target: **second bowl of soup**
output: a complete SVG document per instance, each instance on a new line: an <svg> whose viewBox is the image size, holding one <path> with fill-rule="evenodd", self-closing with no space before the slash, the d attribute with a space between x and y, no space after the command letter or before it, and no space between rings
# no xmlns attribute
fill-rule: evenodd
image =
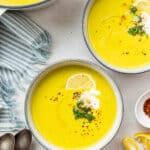
<svg viewBox="0 0 150 150"><path fill-rule="evenodd" d="M42 5L51 1L53 0L0 0L0 7L10 9L26 9L36 7L40 5Z"/></svg>
<svg viewBox="0 0 150 150"><path fill-rule="evenodd" d="M121 96L119 91L115 84L112 80L107 74L102 71L100 67L90 62L82 61L77 61L72 60L68 61L65 61L58 63L52 65L39 75L33 83L29 90L27 95L26 100L25 110L27 123L33 134L36 138L42 145L48 149L81 150L94 150L103 148L113 138L117 131L121 123L122 117L122 113L123 109Z"/></svg>
<svg viewBox="0 0 150 150"><path fill-rule="evenodd" d="M150 14L149 7L150 9L150 4L149 0L115 0L117 1L109 0L89 0L86 6L84 14L83 23L83 29L85 40L91 52L96 58L97 60L105 66L119 72L126 73L138 73L150 70L150 45L149 47L150 39Z"/></svg>

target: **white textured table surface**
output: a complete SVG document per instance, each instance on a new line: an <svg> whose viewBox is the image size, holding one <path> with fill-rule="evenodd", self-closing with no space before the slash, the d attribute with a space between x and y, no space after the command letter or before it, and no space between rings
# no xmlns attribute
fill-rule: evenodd
<svg viewBox="0 0 150 150"><path fill-rule="evenodd" d="M97 63L95 59L91 55L88 50L83 39L82 32L81 24L84 7L87 0L57 0L52 4L41 9L37 9L32 11L28 11L27 14L33 18L37 22L51 33L53 40L53 45L51 49L52 53L51 52L51 57L49 61L52 62L66 58L81 58L93 61ZM124 106L125 112L124 110L124 115L123 122L119 131L117 135L108 146L103 149L106 150L123 150L121 142L122 137L126 135L131 136L135 132L140 131L144 131L148 130L140 126L136 121L134 114L134 109L135 103L139 95L143 93L146 90L150 88L150 72L145 73L137 75L129 75L121 74L110 71L108 72L120 87L121 92L123 96ZM32 149L35 150L45 150L38 143L34 142Z"/></svg>

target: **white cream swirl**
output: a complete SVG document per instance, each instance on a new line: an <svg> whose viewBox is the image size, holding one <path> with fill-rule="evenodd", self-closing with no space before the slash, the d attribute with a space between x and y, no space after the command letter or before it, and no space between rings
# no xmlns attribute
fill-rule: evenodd
<svg viewBox="0 0 150 150"><path fill-rule="evenodd" d="M100 91L93 89L89 90L91 91L86 91L81 95L81 99L79 100L82 100L84 103L84 105L92 109L98 109L100 106L100 102L98 98L96 97L100 95Z"/></svg>

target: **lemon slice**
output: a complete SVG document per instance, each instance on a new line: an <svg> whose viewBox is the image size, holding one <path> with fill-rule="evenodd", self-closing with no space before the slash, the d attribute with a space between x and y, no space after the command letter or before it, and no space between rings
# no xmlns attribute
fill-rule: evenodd
<svg viewBox="0 0 150 150"><path fill-rule="evenodd" d="M91 89L95 89L96 87L95 81L93 79L90 75L83 73L78 73L80 74L76 74L70 77L69 78L67 81L66 85L66 89L80 89L84 90L87 89L87 90Z"/></svg>
<svg viewBox="0 0 150 150"><path fill-rule="evenodd" d="M123 142L123 143L125 150L140 150L140 148L138 144L133 138L129 137L125 137L122 142Z"/></svg>
<svg viewBox="0 0 150 150"><path fill-rule="evenodd" d="M146 150L150 150L150 133L142 132L144 133L136 133L134 136L135 139L141 143L142 143L145 149Z"/></svg>

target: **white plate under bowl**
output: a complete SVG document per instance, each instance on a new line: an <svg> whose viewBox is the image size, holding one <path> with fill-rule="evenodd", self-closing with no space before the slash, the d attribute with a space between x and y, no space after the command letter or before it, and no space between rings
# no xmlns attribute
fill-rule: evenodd
<svg viewBox="0 0 150 150"><path fill-rule="evenodd" d="M150 99L150 90L148 90L142 94L137 101L135 107L135 115L138 122L143 126L147 128L150 128L150 118L148 118L148 117L144 112L143 107L145 102L149 97Z"/></svg>

